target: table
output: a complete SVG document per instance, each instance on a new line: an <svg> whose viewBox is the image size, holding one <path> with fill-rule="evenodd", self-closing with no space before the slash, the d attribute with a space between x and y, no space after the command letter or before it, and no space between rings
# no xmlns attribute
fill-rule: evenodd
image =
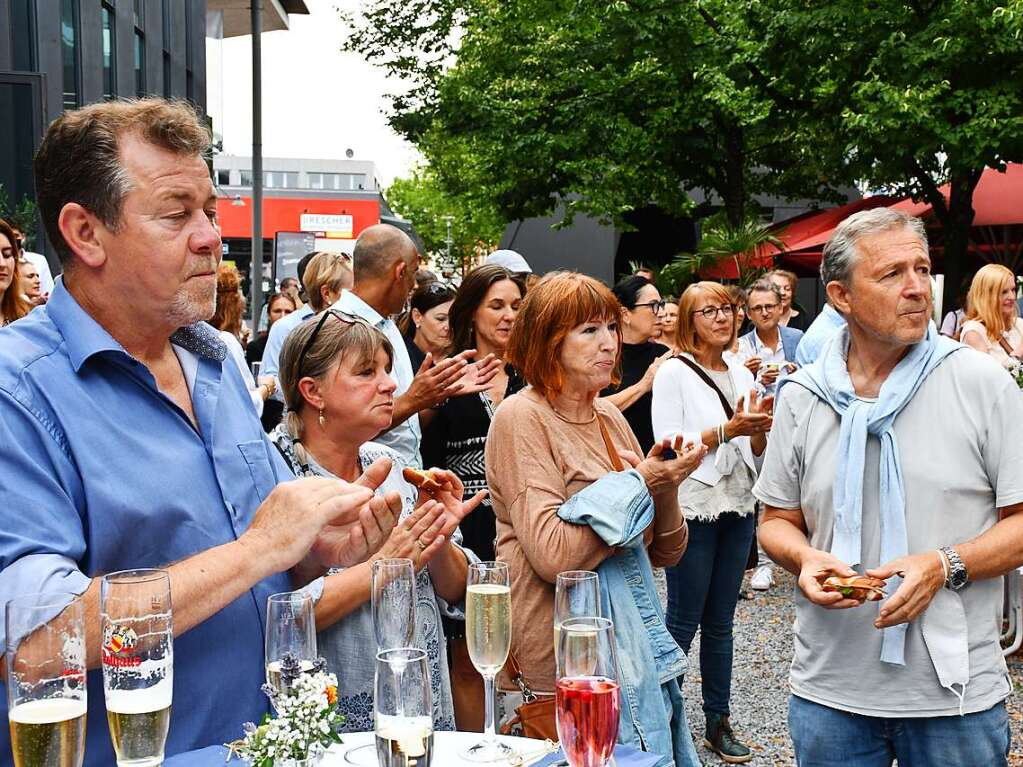
<svg viewBox="0 0 1023 767"><path fill-rule="evenodd" d="M434 733L434 750L432 764L438 767L463 767L467 765L478 767L478 763L470 762L461 758L460 753L466 750L482 738L482 733L449 732ZM374 733L368 731L360 733L347 733L342 736L345 742L341 745L332 747L321 763L320 767L353 767L343 756L352 748L365 744L375 744ZM539 759L544 753L544 742L539 740L499 735L498 739L509 744L525 759L527 765L534 759ZM507 762L492 763L493 767L509 767Z"/></svg>

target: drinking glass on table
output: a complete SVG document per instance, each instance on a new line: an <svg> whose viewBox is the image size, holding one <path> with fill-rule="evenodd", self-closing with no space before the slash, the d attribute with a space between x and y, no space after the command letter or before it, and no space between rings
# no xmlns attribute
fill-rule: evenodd
<svg viewBox="0 0 1023 767"><path fill-rule="evenodd" d="M377 763L382 767L430 767L433 749L433 705L427 654L425 650L407 647L383 650L377 653L374 690L374 724Z"/></svg>
<svg viewBox="0 0 1023 767"><path fill-rule="evenodd" d="M496 739L495 678L507 661L511 642L511 603L509 569L507 564L500 562L482 562L469 564L466 595L466 638L469 655L474 667L483 676L485 685L485 723L483 740L470 748L463 755L466 759L476 762L492 762L506 759L515 753L513 749Z"/></svg>
<svg viewBox="0 0 1023 767"><path fill-rule="evenodd" d="M276 692L280 693L282 664L286 656L290 656L298 661L302 672L312 671L317 657L317 650L314 607L311 595L303 591L276 593L268 598L265 641L266 682Z"/></svg>
<svg viewBox="0 0 1023 767"><path fill-rule="evenodd" d="M113 572L103 577L101 583L102 670L109 731L119 767L156 767L162 763L171 714L173 683L173 634L169 573L163 570L148 569Z"/></svg>
<svg viewBox="0 0 1023 767"><path fill-rule="evenodd" d="M553 624L555 658L557 657L561 622L574 617L601 617L599 582L598 573L590 571L572 570L559 573L556 578Z"/></svg>
<svg viewBox="0 0 1023 767"><path fill-rule="evenodd" d="M375 638L378 652L401 648L410 648L414 643L415 628L416 590L414 564L410 558L392 558L375 560L372 565L371 588L371 607ZM350 764L376 767L377 763L374 746L370 744L351 748L345 753L345 759ZM402 669L399 663L393 667L400 684Z"/></svg>
<svg viewBox="0 0 1023 767"><path fill-rule="evenodd" d="M613 625L609 619L598 617L577 617L562 622L556 665L556 722L559 739L570 767L606 767L611 760L619 728L620 696Z"/></svg>
<svg viewBox="0 0 1023 767"><path fill-rule="evenodd" d="M10 735L15 767L81 767L84 757L87 703L86 692L86 654L83 599L76 594L55 592L27 595L13 599L6 604L5 619L7 650L5 655Z"/></svg>

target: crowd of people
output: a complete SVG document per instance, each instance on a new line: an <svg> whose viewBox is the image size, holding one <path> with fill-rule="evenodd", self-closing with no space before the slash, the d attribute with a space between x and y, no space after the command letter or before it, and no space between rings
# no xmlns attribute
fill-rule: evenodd
<svg viewBox="0 0 1023 767"><path fill-rule="evenodd" d="M619 741L662 756L659 765L699 766L679 680L688 672L701 678L705 744L729 764L749 761L754 744L730 724L733 619L745 572L753 589L771 589L776 566L798 576L790 728L800 766L917 764L1006 765L1010 744L1007 670L998 648L999 577L1023 563L1023 447L1012 431L1023 415L1023 396L1011 375L1023 357L1023 334L1013 273L993 264L978 271L946 339L931 322L932 291L926 234L918 220L883 208L855 214L838 226L820 266L828 303L816 318L795 302L796 275L773 270L748 287L696 281L677 297L661 295L649 271L611 285L571 271L535 276L521 254L499 250L452 287L425 270L411 238L383 223L363 230L351 255L311 252L266 303L265 321L248 332L238 271L221 263L215 193L204 158L211 146L207 129L181 103L151 100L103 103L64 113L49 127L35 161L40 213L63 270L52 287L23 253L20 232L0 221L0 575L0 600L51 589L85 595L89 637L99 636L98 576L126 568L165 567L171 576L176 640L175 689L190 705L175 707L167 754L229 741L266 710L262 640L267 595L300 588L314 596L319 651L339 680L339 703L350 731L372 729L374 636L369 600L372 561L408 557L418 573L416 643L428 652L436 729L481 730L484 688L466 650L464 600L469 564L497 559L509 565L514 617L511 650L520 678L498 677L511 709L522 682L541 697L555 693L553 614L556 576L567 569L599 572L602 611L614 621L622 696ZM875 578L888 589L879 606L826 586L827 576ZM92 714L86 764L107 765L113 759L104 716ZM89 713L104 709L97 646L90 640ZM438 488L416 490L401 470L433 467ZM666 607L655 588L662 567L667 584ZM699 632L698 671L686 656Z"/></svg>

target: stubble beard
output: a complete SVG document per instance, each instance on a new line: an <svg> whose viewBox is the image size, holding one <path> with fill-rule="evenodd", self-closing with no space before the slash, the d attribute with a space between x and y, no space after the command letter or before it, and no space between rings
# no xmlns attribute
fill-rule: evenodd
<svg viewBox="0 0 1023 767"><path fill-rule="evenodd" d="M211 289L191 289L187 286L182 286L175 296L168 312L168 322L175 327L183 327L191 325L197 322L211 319L216 310L216 281L211 281Z"/></svg>

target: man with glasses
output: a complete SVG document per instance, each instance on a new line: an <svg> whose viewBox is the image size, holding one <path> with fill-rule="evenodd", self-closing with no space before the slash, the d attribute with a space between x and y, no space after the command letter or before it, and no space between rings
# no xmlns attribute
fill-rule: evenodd
<svg viewBox="0 0 1023 767"><path fill-rule="evenodd" d="M397 384L391 428L375 440L395 450L408 466L421 467L420 444L422 436L419 413L437 406L451 396L476 393L485 390L502 364L492 354L477 363L469 364L477 352L469 350L436 363L429 354L418 371L414 371L401 331L392 318L404 309L415 286L420 259L416 246L406 233L391 225L379 224L365 229L357 240L353 253L355 285L351 290L344 290L333 308L360 317L384 333L393 347L392 377Z"/></svg>
<svg viewBox="0 0 1023 767"><path fill-rule="evenodd" d="M752 372L767 394L771 395L775 393L779 376L793 372L798 368L794 362L796 349L803 335L802 331L779 324L783 305L782 293L776 284L766 279L760 279L754 284L748 294L747 312L754 328L739 339L738 359ZM758 543L758 556L757 567L750 580L750 588L760 591L767 591L774 584L772 563Z"/></svg>

